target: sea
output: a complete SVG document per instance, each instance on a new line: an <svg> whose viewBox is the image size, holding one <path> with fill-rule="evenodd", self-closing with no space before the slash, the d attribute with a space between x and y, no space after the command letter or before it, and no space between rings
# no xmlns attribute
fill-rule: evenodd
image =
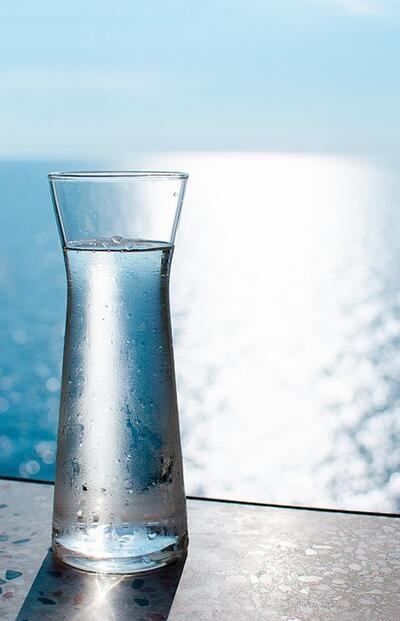
<svg viewBox="0 0 400 621"><path fill-rule="evenodd" d="M400 180L396 161L337 154L225 152L135 154L117 162L77 161L0 161L0 475L53 481L54 474L66 297L66 285L62 252L52 209L46 174L52 170L89 170L95 168L185 170L190 176L172 265L171 296L175 358L187 494L192 495L281 504L391 512L400 512Z"/></svg>

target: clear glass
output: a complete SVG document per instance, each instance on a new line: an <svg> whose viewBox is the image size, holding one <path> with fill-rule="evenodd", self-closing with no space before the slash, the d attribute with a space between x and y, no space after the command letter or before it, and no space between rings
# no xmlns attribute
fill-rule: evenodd
<svg viewBox="0 0 400 621"><path fill-rule="evenodd" d="M188 544L186 512L169 302L169 277L175 237L187 178L185 173L139 172L83 172L79 173L50 173L49 181L65 259L68 289L53 521L53 550L64 562L84 570L115 573L132 573L160 567L184 555Z"/></svg>

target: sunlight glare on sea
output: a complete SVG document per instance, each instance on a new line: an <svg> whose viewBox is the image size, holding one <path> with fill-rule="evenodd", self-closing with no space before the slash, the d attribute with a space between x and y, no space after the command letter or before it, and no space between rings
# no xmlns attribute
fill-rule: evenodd
<svg viewBox="0 0 400 621"><path fill-rule="evenodd" d="M179 169L190 173L172 270L171 297L187 493L257 501L387 511L400 510L400 266L399 182L394 164L347 156L267 153L187 153L135 156L122 163L124 168ZM52 163L0 164L3 203L9 206L0 215L0 283L4 302L0 311L0 329L3 345L0 361L0 457L2 473L41 478L53 478L55 441L65 303L65 276L45 176ZM6 230L17 231L13 239Z"/></svg>
<svg viewBox="0 0 400 621"><path fill-rule="evenodd" d="M156 167L185 167L191 174L177 245L172 288L178 376L187 467L186 474L188 489L194 493L254 500L384 510L400 508L398 428L400 345L399 226L391 171L373 163L349 157L272 154L209 154L162 157L152 162Z"/></svg>

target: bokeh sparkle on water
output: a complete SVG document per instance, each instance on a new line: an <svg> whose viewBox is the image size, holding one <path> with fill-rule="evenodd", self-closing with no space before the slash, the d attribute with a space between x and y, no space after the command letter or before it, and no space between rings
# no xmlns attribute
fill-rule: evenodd
<svg viewBox="0 0 400 621"><path fill-rule="evenodd" d="M172 271L172 298L176 362L188 493L251 500L385 511L400 510L400 251L399 184L394 166L348 157L272 154L186 153L132 158L124 167L178 168L191 172ZM0 282L2 301L0 312L0 469L1 473L40 478L53 478L65 297L65 281L62 258L50 204L45 174L55 163L1 163L0 168Z"/></svg>

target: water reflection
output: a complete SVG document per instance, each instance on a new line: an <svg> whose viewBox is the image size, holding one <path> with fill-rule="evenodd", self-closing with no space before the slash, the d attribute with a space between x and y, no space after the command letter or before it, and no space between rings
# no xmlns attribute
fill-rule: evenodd
<svg viewBox="0 0 400 621"><path fill-rule="evenodd" d="M400 451L397 444L400 422L400 311L399 268L400 252L399 183L391 166L347 157L265 154L185 154L132 158L125 167L162 167L188 170L191 174L174 261L172 288L176 358L186 469L186 484L188 493L276 502L310 504L373 510L400 510ZM53 164L25 165L32 179L15 194L18 165L0 166L2 199L14 209L1 212L0 284L5 302L0 309L3 352L0 358L0 444L1 470L28 476L52 476L65 293L63 267L43 174ZM7 235L18 227L18 235Z"/></svg>
<svg viewBox="0 0 400 621"><path fill-rule="evenodd" d="M184 560L159 570L135 576L102 575L81 572L61 563L49 551L20 610L17 621L29 621L37 619L56 619L60 621L117 621L153 619L155 621L162 621L168 618L178 586L185 562Z"/></svg>
<svg viewBox="0 0 400 621"><path fill-rule="evenodd" d="M219 496L387 510L400 508L396 473L400 465L396 443L398 384L398 347L400 331L397 282L400 226L397 216L396 189L389 169L351 158L272 155L205 155L160 158L158 165L190 166L192 173L176 258L173 295L178 316L177 351L181 399L185 418L185 448L192 461L186 475L191 491Z"/></svg>

